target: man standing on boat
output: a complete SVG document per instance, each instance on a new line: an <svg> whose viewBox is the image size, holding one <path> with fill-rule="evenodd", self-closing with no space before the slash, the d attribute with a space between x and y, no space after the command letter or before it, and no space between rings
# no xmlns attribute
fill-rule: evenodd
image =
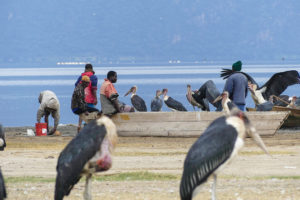
<svg viewBox="0 0 300 200"><path fill-rule="evenodd" d="M41 92L38 98L38 100L40 104L39 108L37 112L37 122L40 123L42 117L45 116L45 123L47 123L47 135L52 135L55 133L59 123L60 117L60 104L58 99L54 92L53 92L49 90L46 90ZM54 119L54 126L53 128L49 133L49 129L48 116L51 114Z"/></svg>
<svg viewBox="0 0 300 200"><path fill-rule="evenodd" d="M92 64L86 64L85 67L85 72L81 74L81 75L78 79L75 84L75 88L77 86L79 82L81 82L83 76L87 76L90 78L90 82L88 86L88 87L85 88L85 102L86 102L88 107L97 109L96 108L97 102L97 85L98 81L97 76L96 77L94 70L93 72L93 68Z"/></svg>
<svg viewBox="0 0 300 200"><path fill-rule="evenodd" d="M102 84L100 90L100 99L101 103L102 113L106 115L111 115L120 112L134 112L134 108L130 105L126 105L118 100L118 96L119 96L113 84L117 82L117 73L114 71L110 71L107 73L107 77Z"/></svg>
<svg viewBox="0 0 300 200"><path fill-rule="evenodd" d="M246 102L246 98L248 91L248 80L246 76L242 73L237 73L241 71L242 67L242 63L241 61L237 61L232 65L232 69L233 73L227 78L224 89L223 91L227 91L229 94L229 98L237 105L240 110L244 111Z"/></svg>

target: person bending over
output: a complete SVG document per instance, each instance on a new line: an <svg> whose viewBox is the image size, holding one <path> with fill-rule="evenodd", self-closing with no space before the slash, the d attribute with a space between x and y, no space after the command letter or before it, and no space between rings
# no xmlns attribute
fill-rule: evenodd
<svg viewBox="0 0 300 200"><path fill-rule="evenodd" d="M54 92L53 92L49 90L44 90L46 91L42 91L39 95L38 100L40 104L39 108L37 112L37 122L40 123L42 117L45 116L44 121L45 119L45 123L47 123L47 135L52 135L55 133L59 123L60 117L60 104L58 99ZM53 127L50 132L49 130L48 116L51 115L54 119L54 127Z"/></svg>

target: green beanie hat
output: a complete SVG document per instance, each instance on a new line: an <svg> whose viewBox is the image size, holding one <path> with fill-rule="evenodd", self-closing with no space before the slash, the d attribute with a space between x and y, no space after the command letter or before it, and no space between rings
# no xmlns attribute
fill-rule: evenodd
<svg viewBox="0 0 300 200"><path fill-rule="evenodd" d="M235 71L241 71L242 66L242 62L240 61L235 62L232 66L232 70Z"/></svg>

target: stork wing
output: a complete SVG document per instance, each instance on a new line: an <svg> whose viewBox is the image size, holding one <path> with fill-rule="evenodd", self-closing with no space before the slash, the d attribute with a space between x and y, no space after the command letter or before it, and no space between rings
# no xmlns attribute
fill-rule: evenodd
<svg viewBox="0 0 300 200"><path fill-rule="evenodd" d="M296 70L291 70L289 71L288 71L276 73L261 87L259 89L266 87L266 89L263 93L264 98L268 100L271 95L275 95L278 96L283 92L284 92L287 87L291 85L298 84L300 83L299 74Z"/></svg>
<svg viewBox="0 0 300 200"><path fill-rule="evenodd" d="M248 81L249 81L253 84L256 84L258 88L258 85L254 79L248 74L244 72L229 70L231 69L225 69L223 68L221 72L220 77L223 77L223 79L227 79L228 77L234 73L241 73L245 75L247 77Z"/></svg>
<svg viewBox="0 0 300 200"><path fill-rule="evenodd" d="M1 170L0 171L0 199L3 199L7 197L6 189L3 176Z"/></svg>
<svg viewBox="0 0 300 200"><path fill-rule="evenodd" d="M5 135L5 133L2 125L0 123L0 137L3 141L3 145L0 147L0 151L3 151L6 146Z"/></svg>
<svg viewBox="0 0 300 200"><path fill-rule="evenodd" d="M182 104L171 97L170 96L166 102L165 100L166 105L171 108L179 111L187 111L187 110Z"/></svg>
<svg viewBox="0 0 300 200"><path fill-rule="evenodd" d="M231 126L226 124L226 117L220 117L213 122L198 139L192 146L189 151L186 157L184 164L184 169L180 185L180 191L181 199L191 199L194 189L201 184L206 181L209 176L222 164L229 158L233 150L235 142L237 137L237 133L235 129Z"/></svg>
<svg viewBox="0 0 300 200"><path fill-rule="evenodd" d="M81 173L83 169L85 164L91 159L100 148L100 146L106 134L106 129L104 125L101 126L97 125L96 121L94 120L84 127L80 133L73 139L71 141L60 154L57 165L56 170L57 168L57 173L55 191L55 196L68 195L73 186L78 182L81 177Z"/></svg>
<svg viewBox="0 0 300 200"><path fill-rule="evenodd" d="M143 112L146 112L147 110L147 108L145 102L140 96L136 95L134 95L131 99L132 104L136 110Z"/></svg>

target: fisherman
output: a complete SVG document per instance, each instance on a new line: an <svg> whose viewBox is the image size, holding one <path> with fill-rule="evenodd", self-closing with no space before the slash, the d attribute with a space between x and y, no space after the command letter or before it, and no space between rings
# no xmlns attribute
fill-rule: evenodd
<svg viewBox="0 0 300 200"><path fill-rule="evenodd" d="M71 106L71 108L74 114L81 115L83 112L85 115L89 115L90 112L98 112L98 109L90 107L89 107L85 101L85 88L89 86L90 82L90 78L89 77L84 75L85 76L82 76L81 80L77 85L74 90L72 97ZM82 119L79 115L78 132L81 130Z"/></svg>
<svg viewBox="0 0 300 200"><path fill-rule="evenodd" d="M60 117L60 104L58 99L54 92L53 92L49 90L46 90L41 92L38 98L38 100L40 104L39 108L37 112L37 122L40 123L42 117L45 116L44 121L45 119L45 123L47 123L47 135L52 135L57 132L56 131L59 123ZM49 129L48 116L51 114L54 119L54 125L53 130L52 128L50 132Z"/></svg>
<svg viewBox="0 0 300 200"><path fill-rule="evenodd" d="M210 111L209 105L208 102L212 104L216 109L216 111L222 111L222 105L220 101L216 102L214 102L217 97L220 96L220 93L214 82L212 80L208 80L198 89L200 90L196 90L193 95L194 99L201 105L202 105L202 110L205 111Z"/></svg>
<svg viewBox="0 0 300 200"><path fill-rule="evenodd" d="M86 64L85 67L85 72L81 74L81 75L78 79L75 84L75 88L81 81L83 76L87 76L90 78L90 82L88 86L85 90L85 102L86 102L88 107L95 108L96 108L97 102L97 89L98 79L93 70L93 68L92 64Z"/></svg>
<svg viewBox="0 0 300 200"><path fill-rule="evenodd" d="M119 96L113 84L117 82L117 73L114 71L110 71L107 73L107 77L102 84L100 90L100 99L101 103L102 113L109 116L116 113L121 112L134 112L134 108L132 106L124 104L118 100L118 96Z"/></svg>
<svg viewBox="0 0 300 200"><path fill-rule="evenodd" d="M224 89L223 91L227 91L229 93L229 97L237 106L240 110L244 111L246 102L246 98L248 91L248 81L247 77L243 74L237 72L240 72L242 68L242 62L240 61L236 61L238 62L233 63L232 67L233 73L227 78Z"/></svg>

